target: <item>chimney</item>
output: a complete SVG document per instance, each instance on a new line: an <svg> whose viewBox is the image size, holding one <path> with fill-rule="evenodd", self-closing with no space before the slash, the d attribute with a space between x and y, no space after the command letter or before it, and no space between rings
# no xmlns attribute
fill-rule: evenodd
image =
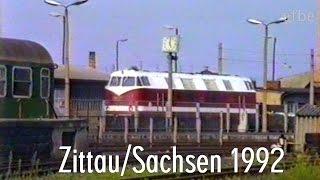
<svg viewBox="0 0 320 180"><path fill-rule="evenodd" d="M96 53L94 51L90 51L89 54L89 67L93 69L96 69Z"/></svg>

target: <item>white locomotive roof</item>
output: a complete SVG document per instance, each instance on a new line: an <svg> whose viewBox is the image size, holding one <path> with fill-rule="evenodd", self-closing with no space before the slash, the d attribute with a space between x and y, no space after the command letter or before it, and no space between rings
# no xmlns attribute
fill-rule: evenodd
<svg viewBox="0 0 320 180"><path fill-rule="evenodd" d="M243 92L255 92L251 79L244 77L229 75L200 74L178 73L173 73L173 89L180 90L187 90L210 91L220 91ZM116 94L120 95L126 92L136 89L144 88L155 89L168 89L168 85L167 81L168 73L166 72L151 72L147 71L127 70L123 70L121 71L116 71L112 73L109 84L106 88L107 89L114 92ZM129 76L132 81L135 77L135 85L131 84L128 86L124 83L124 79L128 78ZM138 85L137 81L141 81L140 77L147 77L149 84L145 86L143 83ZM114 79L113 77L121 79L118 85L112 84Z"/></svg>

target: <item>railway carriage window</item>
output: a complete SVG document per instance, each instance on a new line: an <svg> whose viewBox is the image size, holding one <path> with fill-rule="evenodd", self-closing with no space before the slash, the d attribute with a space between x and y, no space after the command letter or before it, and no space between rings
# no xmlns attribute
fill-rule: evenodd
<svg viewBox="0 0 320 180"><path fill-rule="evenodd" d="M13 95L14 97L23 98L30 98L32 94L32 72L31 68L21 67L14 67L13 70Z"/></svg>
<svg viewBox="0 0 320 180"><path fill-rule="evenodd" d="M41 86L40 95L41 98L49 98L50 94L50 73L49 69L45 68L42 68L41 71L41 78L40 82Z"/></svg>
<svg viewBox="0 0 320 180"><path fill-rule="evenodd" d="M121 81L121 77L112 77L110 83L109 87L110 86L119 86Z"/></svg>
<svg viewBox="0 0 320 180"><path fill-rule="evenodd" d="M4 66L0 66L0 97L5 97L6 95L6 88L7 82L6 67Z"/></svg>
<svg viewBox="0 0 320 180"><path fill-rule="evenodd" d="M133 77L124 77L123 80L122 86L134 86L135 84L135 78Z"/></svg>
<svg viewBox="0 0 320 180"><path fill-rule="evenodd" d="M189 90L195 90L196 88L194 83L192 79L182 78L181 79L182 83L184 87L184 89Z"/></svg>
<svg viewBox="0 0 320 180"><path fill-rule="evenodd" d="M226 90L233 90L233 88L229 80L223 80L223 82L226 88Z"/></svg>
<svg viewBox="0 0 320 180"><path fill-rule="evenodd" d="M217 85L215 79L205 79L203 80L206 86L207 90L219 90Z"/></svg>

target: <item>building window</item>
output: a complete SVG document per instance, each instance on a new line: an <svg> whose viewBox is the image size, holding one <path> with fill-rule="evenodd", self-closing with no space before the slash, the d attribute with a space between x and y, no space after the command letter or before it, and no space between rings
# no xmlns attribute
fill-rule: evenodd
<svg viewBox="0 0 320 180"><path fill-rule="evenodd" d="M121 78L122 77L112 77L110 82L109 86L120 86Z"/></svg>
<svg viewBox="0 0 320 180"><path fill-rule="evenodd" d="M50 70L47 68L42 68L40 74L41 72L41 78L40 82L41 88L40 93L40 97L46 99L44 98L49 98L50 96Z"/></svg>
<svg viewBox="0 0 320 180"><path fill-rule="evenodd" d="M4 97L6 96L7 88L7 74L6 67L2 65L0 65L0 97Z"/></svg>
<svg viewBox="0 0 320 180"><path fill-rule="evenodd" d="M207 90L216 91L218 91L219 90L216 83L215 79L205 79L203 80L206 86Z"/></svg>
<svg viewBox="0 0 320 180"><path fill-rule="evenodd" d="M135 86L135 78L133 77L124 77L123 80L122 86Z"/></svg>
<svg viewBox="0 0 320 180"><path fill-rule="evenodd" d="M298 109L298 104L292 101L288 101L287 103L288 113L296 113Z"/></svg>
<svg viewBox="0 0 320 180"><path fill-rule="evenodd" d="M31 68L25 67L13 67L13 85L12 89L13 93L13 97L18 98L30 98L32 95L32 72Z"/></svg>
<svg viewBox="0 0 320 180"><path fill-rule="evenodd" d="M195 90L196 88L194 83L192 79L182 78L181 79L182 83L184 87L184 89L189 90Z"/></svg>
<svg viewBox="0 0 320 180"><path fill-rule="evenodd" d="M230 81L228 80L223 80L223 82L225 86L226 90L233 90L233 88Z"/></svg>

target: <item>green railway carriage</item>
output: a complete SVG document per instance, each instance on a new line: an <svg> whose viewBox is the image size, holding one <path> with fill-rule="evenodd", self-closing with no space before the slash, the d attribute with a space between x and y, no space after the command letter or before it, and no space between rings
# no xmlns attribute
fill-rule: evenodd
<svg viewBox="0 0 320 180"><path fill-rule="evenodd" d="M54 64L50 55L44 47L37 43L30 41L4 38L0 38L0 119L35 118L50 118L54 115L53 105L53 98Z"/></svg>

